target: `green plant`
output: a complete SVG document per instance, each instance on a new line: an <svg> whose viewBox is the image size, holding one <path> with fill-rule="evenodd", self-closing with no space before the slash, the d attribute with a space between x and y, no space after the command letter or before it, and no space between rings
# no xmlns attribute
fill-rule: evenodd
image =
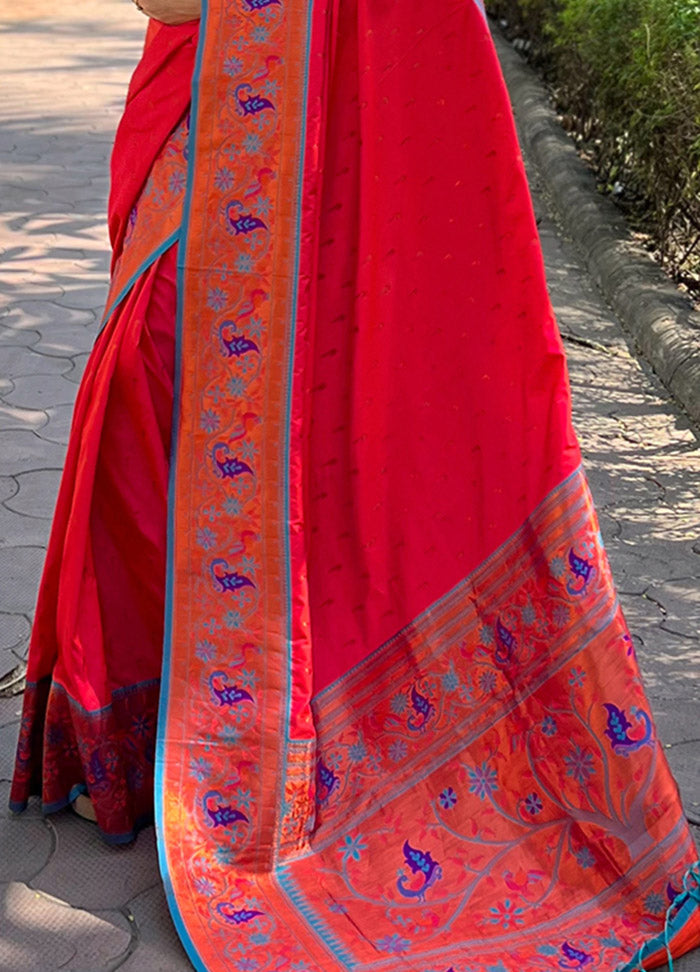
<svg viewBox="0 0 700 972"><path fill-rule="evenodd" d="M601 183L624 201L639 226L648 234L660 256L678 278L694 288L700 280L700 0L491 0L491 11L508 22L510 31L530 39L535 60L545 73L574 134L582 141L599 174Z"/></svg>

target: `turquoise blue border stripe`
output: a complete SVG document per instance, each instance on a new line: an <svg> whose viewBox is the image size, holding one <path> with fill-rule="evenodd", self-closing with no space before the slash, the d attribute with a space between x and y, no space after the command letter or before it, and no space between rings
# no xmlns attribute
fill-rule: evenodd
<svg viewBox="0 0 700 972"><path fill-rule="evenodd" d="M674 972L672 949L673 940L693 918L700 907L700 859L689 866L683 879L683 890L672 901L666 913L663 931L656 936L647 940L641 945L634 958L626 964L619 966L615 972L634 972L638 969L644 969L644 955L650 956L665 948L668 964L668 972Z"/></svg>
<svg viewBox="0 0 700 972"><path fill-rule="evenodd" d="M290 322L290 344L287 365L286 413L284 427L283 462L283 510L286 606L287 679L286 688L286 721L282 764L283 768L278 791L278 808L284 805L290 735L292 688L293 598L291 572L291 549L289 525L290 502L289 475L291 447L291 413L293 401L293 387L297 326L297 317L304 181L306 157L309 74L314 0L308 0L307 11L304 85L302 99L301 134L298 153L300 167L297 191L297 217L294 246L295 250L292 297L292 318ZM277 845L275 853L280 849Z"/></svg>
<svg viewBox="0 0 700 972"><path fill-rule="evenodd" d="M130 278L119 293L107 307L104 313L98 333L98 337L116 308L127 295L136 282L147 269L180 238L181 228L178 228L145 259L134 274Z"/></svg>
<svg viewBox="0 0 700 972"><path fill-rule="evenodd" d="M181 403L184 265L189 233L189 223L193 186L194 166L192 160L188 166L182 225L178 233L180 240L177 264L177 303L174 393L168 497L168 520L164 646L156 750L154 792L156 834L163 838L163 808L164 788L163 781L164 745L163 730L167 723L168 705L168 688L170 680L174 575L173 568L174 538L174 504L178 441L178 425ZM198 972L208 972L186 928L179 909L168 870L166 852L161 838L157 842L159 866L167 901L176 930L192 964ZM191 122L188 140L188 160L196 159L195 147L199 107L199 88L209 9L208 0L203 0L197 52L192 81Z"/></svg>

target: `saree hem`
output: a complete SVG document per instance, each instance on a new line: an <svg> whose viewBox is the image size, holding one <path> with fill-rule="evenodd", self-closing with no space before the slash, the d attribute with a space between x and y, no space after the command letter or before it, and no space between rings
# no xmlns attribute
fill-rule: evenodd
<svg viewBox="0 0 700 972"><path fill-rule="evenodd" d="M107 843L129 843L152 819L153 742L160 681L155 679L117 689L112 694L112 703L90 712L70 696L64 687L49 677L27 687L25 712L18 746L16 766L9 805L12 812L19 813L26 809L30 796L40 796L43 814L49 815L64 809L81 793L89 795L98 816L97 827ZM39 732L42 742L35 740Z"/></svg>
<svg viewBox="0 0 700 972"><path fill-rule="evenodd" d="M154 821L153 813L146 813L135 821L132 829L123 833L106 833L95 821L84 821L95 826L104 842L111 846L120 846L132 843L143 829L153 825ZM60 812L70 807L76 798L80 795L88 795L88 789L84 782L73 786L68 796L50 805L41 804L41 812L43 816L48 817ZM10 812L18 816L25 812L29 804L29 798L21 802L9 801L8 806ZM39 793L31 792L30 797L40 797Z"/></svg>

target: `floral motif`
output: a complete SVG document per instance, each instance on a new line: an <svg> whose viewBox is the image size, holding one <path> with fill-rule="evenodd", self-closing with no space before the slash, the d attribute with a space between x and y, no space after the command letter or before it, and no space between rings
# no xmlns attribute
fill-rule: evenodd
<svg viewBox="0 0 700 972"><path fill-rule="evenodd" d="M590 869L595 863L595 859L593 854L588 847L584 847L576 851L575 858L579 866L583 869Z"/></svg>
<svg viewBox="0 0 700 972"><path fill-rule="evenodd" d="M405 741L401 740L394 740L390 745L388 751L389 759L393 762L399 762L405 758L407 754L407 745Z"/></svg>
<svg viewBox="0 0 700 972"><path fill-rule="evenodd" d="M442 808L448 810L453 808L457 802L457 795L452 787L448 787L439 794L439 802Z"/></svg>
<svg viewBox="0 0 700 972"><path fill-rule="evenodd" d="M518 906L508 898L490 909L491 915L490 922L494 924L499 924L506 930L515 925L522 925L524 921L523 917L524 909Z"/></svg>
<svg viewBox="0 0 700 972"><path fill-rule="evenodd" d="M552 716L548 715L543 719L541 726L542 732L547 736L552 736L556 734L557 730L557 725L555 720Z"/></svg>
<svg viewBox="0 0 700 972"><path fill-rule="evenodd" d="M532 815L537 815L543 810L543 804L538 794L536 793L530 793L525 799L525 808L528 813Z"/></svg>
<svg viewBox="0 0 700 972"><path fill-rule="evenodd" d="M405 954L409 950L411 943L409 939L402 938L396 932L377 941L376 946L379 950L387 953L399 955Z"/></svg>
<svg viewBox="0 0 700 972"><path fill-rule="evenodd" d="M470 781L469 791L477 796L482 800L497 790L498 788L496 771L489 765L488 761L484 761L479 767L472 768L468 768L468 773Z"/></svg>
<svg viewBox="0 0 700 972"><path fill-rule="evenodd" d="M588 750L584 750L576 743L564 758L567 768L566 772L568 776L572 777L578 782L582 784L586 784L590 776L594 773L593 754Z"/></svg>
<svg viewBox="0 0 700 972"><path fill-rule="evenodd" d="M352 835L346 835L341 846L340 851L344 863L351 859L356 861L360 861L361 853L367 849L367 845L363 841L362 835L350 836Z"/></svg>
<svg viewBox="0 0 700 972"><path fill-rule="evenodd" d="M569 684L574 687L579 688L583 687L585 681L586 675L585 671L581 667L577 667L571 670L569 678Z"/></svg>

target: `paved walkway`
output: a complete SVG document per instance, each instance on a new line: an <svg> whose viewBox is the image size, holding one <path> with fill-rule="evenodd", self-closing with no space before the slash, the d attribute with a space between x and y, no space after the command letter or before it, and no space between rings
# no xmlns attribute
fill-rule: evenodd
<svg viewBox="0 0 700 972"><path fill-rule="evenodd" d="M80 5L24 0L3 13L0 42L3 97L0 107L0 679L14 668L23 655L67 437L71 406L105 295L107 257L104 221L108 155L128 76L138 56L144 24L127 0L81 0ZM622 600L635 638L662 739L678 779L689 816L700 825L700 538L700 447L688 424L646 368L630 355L620 330L579 265L578 257L551 221L534 173L533 186L554 301L569 350L576 420ZM118 969L128 972L185 972L190 969L170 923L158 876L152 828L144 832L130 849L107 849L91 828L67 812L43 821L35 806L19 819L9 819L5 809L20 707L19 698L4 697L0 707L0 972L92 972ZM680 972L700 972L700 954L679 962Z"/></svg>

